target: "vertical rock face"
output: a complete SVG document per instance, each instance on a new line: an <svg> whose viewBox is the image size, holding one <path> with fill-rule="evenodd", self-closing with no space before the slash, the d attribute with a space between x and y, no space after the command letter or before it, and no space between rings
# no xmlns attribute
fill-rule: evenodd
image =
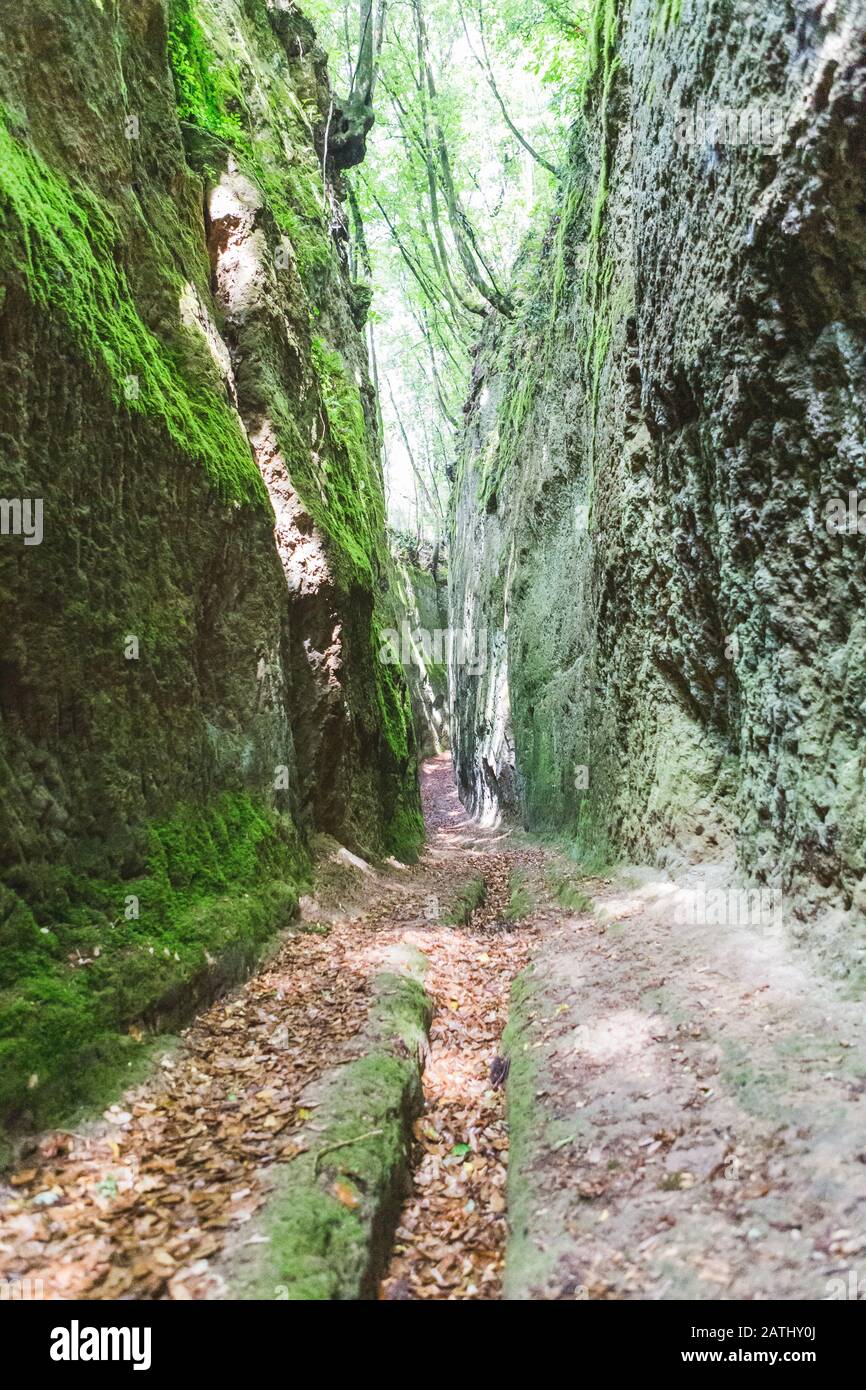
<svg viewBox="0 0 866 1390"><path fill-rule="evenodd" d="M321 161L330 98L323 57L298 10L276 0L22 0L0 17L0 414L2 651L0 655L0 1111L41 1113L84 1059L133 1018L152 1017L198 982L220 956L247 959L291 907L304 874L306 832L323 829L363 852L411 856L421 837L412 713L402 673L378 662L379 604L390 583L376 423L355 289L344 266L342 206Z"/></svg>
<svg viewBox="0 0 866 1390"><path fill-rule="evenodd" d="M392 663L402 665L408 681L417 743L421 756L435 756L448 749L450 742L448 679L449 642L448 565L446 549L441 543L418 542L413 538L392 534L391 548L395 572L387 606L390 625L382 630L383 653Z"/></svg>
<svg viewBox="0 0 866 1390"><path fill-rule="evenodd" d="M755 6L743 0L600 0L593 15L589 84L557 216L541 246L527 249L522 309L514 322L490 321L477 358L452 523L452 620L487 629L489 660L482 678L455 668L457 773L465 797L479 810L518 809L528 822L573 831L584 851L698 860L734 849L747 873L853 915L866 909L866 658L864 654L866 579L866 267L864 141L866 137L866 6L859 0Z"/></svg>

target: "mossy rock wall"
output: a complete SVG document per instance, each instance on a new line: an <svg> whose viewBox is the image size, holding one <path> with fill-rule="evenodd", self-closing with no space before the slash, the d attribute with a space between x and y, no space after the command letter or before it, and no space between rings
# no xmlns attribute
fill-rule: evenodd
<svg viewBox="0 0 866 1390"><path fill-rule="evenodd" d="M43 543L0 536L3 647L0 656L0 994L1 1114L40 1118L85 1060L137 1020L176 1018L223 959L245 968L291 911L307 872L306 835L322 828L363 853L413 855L421 836L412 715L406 681L377 662L382 575L388 561L375 411L353 288L344 262L339 187L322 177L321 146L329 99L324 58L301 14L257 0L23 0L0 15L0 494L43 501Z"/></svg>
<svg viewBox="0 0 866 1390"><path fill-rule="evenodd" d="M557 211L544 237L524 252L519 312L513 320L490 319L477 358L456 487L451 534L452 622L465 615L488 634L488 667L481 678L455 669L455 742L458 779L466 801L487 816L509 810L533 826L566 831L584 856L660 856L669 866L734 852L747 873L856 922L866 906L863 845L866 808L866 666L862 637L866 576L862 536L827 532L827 501L864 489L866 286L862 210L866 188L860 150L866 129L862 5L804 7L793 0L757 8L747 0L598 0L591 10L589 75ZM685 124L701 111L741 112L734 138ZM740 138L750 111L776 121L767 140Z"/></svg>

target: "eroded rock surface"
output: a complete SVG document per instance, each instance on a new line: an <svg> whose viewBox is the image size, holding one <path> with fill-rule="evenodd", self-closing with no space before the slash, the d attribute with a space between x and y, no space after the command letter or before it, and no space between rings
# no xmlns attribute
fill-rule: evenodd
<svg viewBox="0 0 866 1390"><path fill-rule="evenodd" d="M661 857L669 866L733 853L747 874L822 907L832 932L863 914L864 901L864 545L856 509L864 495L866 272L863 243L866 11L860 0L754 6L746 0L602 0L594 9L589 82L558 212L542 245L526 248L522 308L512 323L491 319L477 358L460 467L452 539L452 622L487 631L488 661L481 677L456 667L455 761L463 797L488 817L513 810L532 826L573 830L586 853ZM853 493L855 530L831 531L826 509Z"/></svg>

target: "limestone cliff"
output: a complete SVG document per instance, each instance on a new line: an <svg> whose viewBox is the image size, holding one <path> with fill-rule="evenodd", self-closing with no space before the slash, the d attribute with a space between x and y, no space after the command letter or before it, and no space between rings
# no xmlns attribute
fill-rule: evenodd
<svg viewBox="0 0 866 1390"><path fill-rule="evenodd" d="M43 1115L100 1056L123 1057L120 1035L136 1020L165 1021L245 963L291 911L306 872L305 837L319 829L364 853L412 856L421 838L414 731L403 673L378 662L379 605L390 584L376 418L361 333L365 295L349 279L338 175L324 157L330 100L325 61L298 9L280 0L24 0L0 14L0 433L4 530L0 543L3 645L0 661L0 1113ZM15 531L13 502L41 503L42 544Z"/></svg>
<svg viewBox="0 0 866 1390"><path fill-rule="evenodd" d="M490 318L477 360L459 469L452 528L452 622L487 630L487 669L481 677L455 667L457 773L463 796L483 814L520 813L530 825L568 830L585 856L660 856L669 864L736 853L745 873L826 908L828 923L866 910L866 541L857 529L857 499L866 499L866 171L866 9L861 0L778 0L598 0L592 15L588 80L558 210L542 244L525 248L521 310L513 321ZM832 525L841 498L854 527Z"/></svg>

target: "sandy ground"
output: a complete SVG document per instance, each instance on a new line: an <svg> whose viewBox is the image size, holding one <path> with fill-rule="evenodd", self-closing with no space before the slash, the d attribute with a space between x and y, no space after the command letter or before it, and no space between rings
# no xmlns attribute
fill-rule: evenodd
<svg viewBox="0 0 866 1390"><path fill-rule="evenodd" d="M535 957L532 994L518 1046L535 1054L536 1130L521 1177L530 1187L523 1230L516 1231L507 1291L514 1298L749 1299L833 1299L866 1296L866 1040L862 1003L844 997L844 986L821 976L805 952L792 946L784 928L762 913L755 925L701 924L684 894L701 881L697 870L683 892L638 870L612 883L590 883L599 911L570 917L548 932Z"/></svg>

